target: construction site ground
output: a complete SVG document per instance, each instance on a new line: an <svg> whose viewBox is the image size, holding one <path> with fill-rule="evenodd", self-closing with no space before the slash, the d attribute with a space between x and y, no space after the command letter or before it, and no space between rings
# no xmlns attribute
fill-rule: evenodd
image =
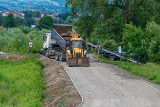
<svg viewBox="0 0 160 107"><path fill-rule="evenodd" d="M160 86L147 81L141 78L131 74L124 70L117 67L113 65L101 63L94 61L94 55L89 55L90 59L90 67L68 67L65 62L60 63L60 62L55 61L54 59L50 59L40 55L39 59L44 65L44 80L46 87L46 92L45 90L46 95L45 99L43 101L43 106L46 107L75 107L79 106L84 107L159 107L160 103ZM11 59L20 59L25 57L25 55L4 55L3 57Z"/></svg>

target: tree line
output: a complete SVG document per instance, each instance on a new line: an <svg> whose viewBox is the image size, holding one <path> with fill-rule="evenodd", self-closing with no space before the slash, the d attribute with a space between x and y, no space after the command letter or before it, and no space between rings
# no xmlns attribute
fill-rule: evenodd
<svg viewBox="0 0 160 107"><path fill-rule="evenodd" d="M27 11L23 12L24 14L24 16L18 15L18 13L16 17L12 14L14 13L9 13L8 16L2 16L2 14L0 14L0 26L7 27L5 28L10 28L20 26L24 26L31 27L31 25L35 25L40 29L45 28L47 29L52 27L53 25L53 23L61 23L72 24L74 22L74 18L69 12L65 13L62 13L60 14L56 17L51 16L52 14L50 15L46 13L42 14L45 16L41 16L41 13L37 11L38 12L34 11Z"/></svg>
<svg viewBox="0 0 160 107"><path fill-rule="evenodd" d="M0 14L0 25L7 28L10 27L8 28L20 26L25 26L30 27L32 25L36 24L36 22L35 18L40 18L41 16L40 12L28 11L24 11L23 14L24 12L24 16L20 15L16 13L15 12L16 16L15 17L11 11L7 16L2 16L2 14Z"/></svg>
<svg viewBox="0 0 160 107"><path fill-rule="evenodd" d="M160 17L160 1L158 0L90 0L84 1L66 0L66 7L71 7L71 10L72 14L78 15L79 17L74 24L74 29L79 33L88 41L97 44L95 43L100 43L106 48L112 50L116 50L119 45L123 46L123 49L128 52L128 57L131 57L140 62L155 62L160 63L160 41L159 43L160 37Z"/></svg>

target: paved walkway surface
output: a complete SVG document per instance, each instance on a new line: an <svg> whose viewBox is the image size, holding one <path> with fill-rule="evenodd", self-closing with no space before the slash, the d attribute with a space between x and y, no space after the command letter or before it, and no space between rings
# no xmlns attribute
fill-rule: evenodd
<svg viewBox="0 0 160 107"><path fill-rule="evenodd" d="M83 97L83 102L81 106L84 107L160 107L160 91L156 89L144 82L139 80L133 79L123 79L114 74L113 72L109 71L109 68L101 66L104 64L96 63L91 63L91 67L68 67L65 63L61 63L66 71L74 83L78 90L79 90Z"/></svg>

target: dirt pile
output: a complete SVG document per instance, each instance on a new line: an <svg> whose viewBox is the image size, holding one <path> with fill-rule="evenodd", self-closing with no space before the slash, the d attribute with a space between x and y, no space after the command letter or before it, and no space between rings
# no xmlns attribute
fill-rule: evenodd
<svg viewBox="0 0 160 107"><path fill-rule="evenodd" d="M72 83L68 76L61 65L57 62L53 60L49 59L45 57L42 56L38 59L45 65L44 72L44 79L46 86L46 97L43 102L43 106L46 107L61 107L59 106L66 107L77 107L81 100L81 96L80 98L79 94Z"/></svg>

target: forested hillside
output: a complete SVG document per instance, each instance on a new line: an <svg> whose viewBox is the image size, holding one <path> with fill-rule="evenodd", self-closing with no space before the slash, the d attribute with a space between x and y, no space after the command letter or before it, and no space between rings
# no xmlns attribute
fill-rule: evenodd
<svg viewBox="0 0 160 107"><path fill-rule="evenodd" d="M98 1L93 0L83 1L67 0L66 2L66 6L72 5L71 6L71 10L73 14L77 14L80 16L76 22L75 25L75 30L82 35L86 40L91 42L94 43L101 43L105 48L113 50L117 49L118 44L119 45L123 46L123 49L127 52L129 56L141 62L146 62L151 61L156 62L160 62L160 17L159 19L160 13L160 1L158 0L115 0L111 1L101 0L96 0Z"/></svg>

